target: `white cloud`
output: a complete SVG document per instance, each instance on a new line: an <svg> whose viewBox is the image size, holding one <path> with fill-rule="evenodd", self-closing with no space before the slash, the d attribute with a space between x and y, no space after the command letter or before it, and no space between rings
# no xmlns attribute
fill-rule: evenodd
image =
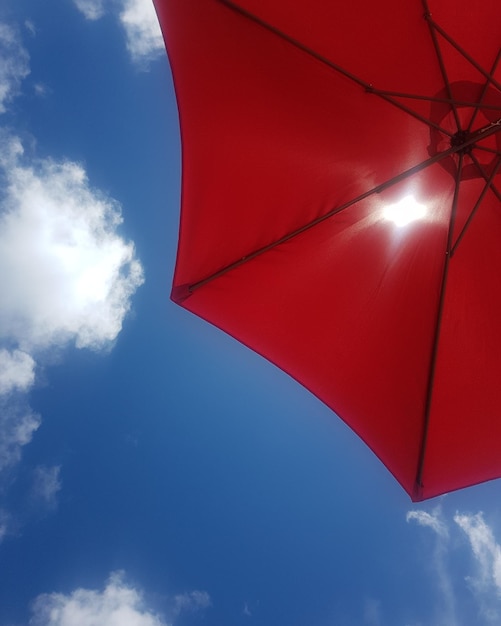
<svg viewBox="0 0 501 626"><path fill-rule="evenodd" d="M15 350L11 352L6 349L0 349L0 395L5 395L15 391L27 391L33 384L35 377L35 360L28 354L20 350Z"/></svg>
<svg viewBox="0 0 501 626"><path fill-rule="evenodd" d="M496 539L493 529L485 520L482 513L472 514L456 513L453 517L455 524L448 523L439 505L431 514L424 511L412 511L407 514L407 521L415 521L421 526L430 528L435 533L435 543L431 557L427 559L438 584L440 603L437 607L434 623L456 626L469 620L461 613L473 597L475 610L478 614L474 622L492 626L496 626L501 623L501 546ZM450 560L454 559L457 569L458 557L462 557L462 562L465 573L469 569L473 572L459 579L458 572L452 566ZM465 589L461 586L465 580L472 595L465 595ZM472 571L468 561L466 557L472 558L474 566ZM479 623L478 615L482 616Z"/></svg>
<svg viewBox="0 0 501 626"><path fill-rule="evenodd" d="M164 52L164 44L162 35L152 0L123 0L123 9L120 15L120 20L126 32L127 44L127 48L133 60L141 63L153 59Z"/></svg>
<svg viewBox="0 0 501 626"><path fill-rule="evenodd" d="M32 607L33 617L30 623L34 626L172 626L173 622L166 619L146 605L143 592L124 581L124 572L113 572L102 591L79 588L66 595L59 593L44 594L37 597ZM204 591L194 591L174 596L174 617L184 610L196 611L205 609L211 605L210 595Z"/></svg>
<svg viewBox="0 0 501 626"><path fill-rule="evenodd" d="M0 292L2 296L0 311L0 336L16 342L26 352L74 341L77 347L104 348L117 337L130 306L130 298L143 280L142 268L135 256L134 246L118 235L117 229L122 221L118 204L92 189L81 166L69 161L57 162L46 159L28 165L22 164L18 140L14 138L4 147L0 157L6 182L5 193L0 205L0 265L3 269L0 275Z"/></svg>
<svg viewBox="0 0 501 626"><path fill-rule="evenodd" d="M130 307L131 297L143 281L143 270L135 254L134 244L118 234L122 219L118 203L91 187L83 166L68 160L27 159L21 141L0 128L0 458L0 472L19 463L23 446L29 443L41 422L41 417L28 406L27 395L35 381L36 360L68 344L97 350L110 348L119 333ZM7 106L19 92L22 81L29 73L29 56L22 44L17 30L0 21L0 113L5 112ZM60 468L39 466L35 471L31 496L37 503L50 508L55 505L57 493L61 487L59 476ZM104 1L78 0L80 9L96 19L104 8ZM37 95L44 96L49 92L45 85L38 83L33 87ZM0 541L8 530L0 509ZM37 33L34 24L27 19L23 27L33 36Z"/></svg>
<svg viewBox="0 0 501 626"><path fill-rule="evenodd" d="M16 30L7 24L0 22L0 113L5 113L7 104L18 94L22 80L29 74L29 55L22 45L18 34Z"/></svg>
<svg viewBox="0 0 501 626"><path fill-rule="evenodd" d="M143 67L147 66L148 62L163 54L165 49L162 35L155 9L152 0L72 0L76 6L88 20L97 20L109 12L115 14L124 30L126 38L126 46L133 61Z"/></svg>
<svg viewBox="0 0 501 626"><path fill-rule="evenodd" d="M70 161L57 162L47 159L29 163L23 160L23 149L19 139L4 134L0 138L0 180L3 192L0 198L0 319L0 341L5 347L0 349L0 471L20 460L22 446L27 444L40 424L40 417L30 410L22 394L28 392L35 379L35 360L42 352L73 343L79 348L102 349L110 346L122 328L123 321L130 308L131 297L143 281L142 268L135 255L134 245L121 237L117 231L122 221L118 204L90 187L84 168Z"/></svg>
<svg viewBox="0 0 501 626"><path fill-rule="evenodd" d="M103 591L83 589L78 589L67 595L58 593L46 594L39 596L34 603L33 610L34 617L31 623L37 626L169 626L166 622L157 614L145 606L143 595L140 591L125 583L122 573L118 572L111 575Z"/></svg>
<svg viewBox="0 0 501 626"><path fill-rule="evenodd" d="M60 466L54 466L50 467L42 466L35 467L32 491L32 498L39 504L43 504L45 507L50 509L55 507L57 494L61 490L60 470Z"/></svg>
<svg viewBox="0 0 501 626"><path fill-rule="evenodd" d="M87 19L92 20L96 20L102 17L105 13L104 4L103 0L73 0L76 6Z"/></svg>

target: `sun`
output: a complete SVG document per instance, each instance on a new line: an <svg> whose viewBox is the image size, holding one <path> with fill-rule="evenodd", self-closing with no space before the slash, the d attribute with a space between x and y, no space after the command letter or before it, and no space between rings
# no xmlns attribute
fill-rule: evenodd
<svg viewBox="0 0 501 626"><path fill-rule="evenodd" d="M393 222L396 226L401 227L407 226L410 223L425 217L427 212L426 206L418 202L412 194L409 194L396 203L389 205L384 208L383 213L385 219Z"/></svg>

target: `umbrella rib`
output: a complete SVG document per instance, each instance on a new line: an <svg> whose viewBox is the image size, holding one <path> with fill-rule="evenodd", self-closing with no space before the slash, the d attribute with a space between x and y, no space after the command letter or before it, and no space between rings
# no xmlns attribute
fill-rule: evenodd
<svg viewBox="0 0 501 626"><path fill-rule="evenodd" d="M464 155L461 151L459 154L459 161L455 181L455 188L450 217L446 251L439 296L437 314L435 324L435 328L431 353L428 379L426 393L423 427L417 467L415 487L415 495L419 496L423 487L423 475L431 411L431 406L436 369L440 334L445 301L446 286L451 256L450 251L452 242L453 230L458 204L460 184L463 164Z"/></svg>
<svg viewBox="0 0 501 626"><path fill-rule="evenodd" d="M489 177L487 173L480 162L477 158L473 151L469 156L477 167L478 171L482 174L482 178L488 183ZM494 178L490 185L490 187L492 192L501 203L501 193L498 189L494 183ZM497 153L497 154L501 159L501 154Z"/></svg>
<svg viewBox="0 0 501 626"><path fill-rule="evenodd" d="M378 96L389 103L429 126L438 130L442 133L451 137L454 135L452 133L436 123L399 102L395 100L390 96L386 95L384 91L378 90L371 85L365 90L368 92Z"/></svg>
<svg viewBox="0 0 501 626"><path fill-rule="evenodd" d="M373 88L372 92L378 95L387 95L393 97L405 98L419 100L423 101L440 103L472 108L479 107L490 110L501 111L501 105L482 104L482 102L473 102L454 99L434 97L416 94L411 94L377 89Z"/></svg>
<svg viewBox="0 0 501 626"><path fill-rule="evenodd" d="M200 288L230 271L286 242L355 204L373 195L381 192L453 154L459 152L461 158L461 152L475 141L475 138L470 138L465 143L458 146L453 146L443 152L437 154L363 193L349 201L293 231L273 242L231 263L210 275L198 281L183 287L183 291L187 297Z"/></svg>
<svg viewBox="0 0 501 626"><path fill-rule="evenodd" d="M481 108L488 108L483 102L489 86L489 80L486 80L483 87L481 95L475 107L468 125L467 131L470 132L474 122ZM501 47L497 54L493 64L490 71L490 75L491 77L494 73L501 57Z"/></svg>
<svg viewBox="0 0 501 626"><path fill-rule="evenodd" d="M445 39L478 71L488 80L488 82L501 91L501 85L490 73L483 69L481 65L473 59L473 57L462 48L453 38L448 35L446 31L437 24L432 18L430 14L427 18L428 20L439 34Z"/></svg>
<svg viewBox="0 0 501 626"><path fill-rule="evenodd" d="M448 98L452 101L451 105L458 131L461 127L461 125L456 103L453 99L451 86L440 47L436 33L434 21L431 18L431 12L430 12L427 0L422 0L425 11L424 17L427 21L429 28L435 51L448 96Z"/></svg>
<svg viewBox="0 0 501 626"><path fill-rule="evenodd" d="M364 89L367 93L375 95L429 126L436 129L445 134L452 136L450 132L443 128L439 125L399 102L394 100L383 91L376 90L373 85L365 81L359 77L340 66L276 27L263 20L249 11L236 4L231 0L217 0L222 4L226 6L231 10L252 21L295 47L328 67L344 76Z"/></svg>
<svg viewBox="0 0 501 626"><path fill-rule="evenodd" d="M481 150L485 152L488 152L494 154L498 156L501 156L501 152L492 148L487 147L478 145L474 146L477 150Z"/></svg>
<svg viewBox="0 0 501 626"><path fill-rule="evenodd" d="M277 28L245 9L236 4L231 0L217 0L222 4L226 6L237 13L250 20L291 44L329 67L335 70L356 83L367 91L371 91L371 85L362 79L341 67L302 43L296 39Z"/></svg>
<svg viewBox="0 0 501 626"><path fill-rule="evenodd" d="M490 175L487 179L481 193L461 231L454 245L450 251L450 256L451 258L454 254L466 231L470 225L488 190L492 189L499 199L499 197L496 190L495 192L492 185L493 181L501 166L501 159L499 159ZM476 159L474 159L483 177L485 177L485 173Z"/></svg>
<svg viewBox="0 0 501 626"><path fill-rule="evenodd" d="M486 182L489 180L489 176L476 156L473 151L469 155L474 162L477 168ZM490 187L493 192L496 196L501 203L501 193L494 184L493 180ZM501 153L495 152L496 155L501 158ZM478 149L478 146L475 147Z"/></svg>

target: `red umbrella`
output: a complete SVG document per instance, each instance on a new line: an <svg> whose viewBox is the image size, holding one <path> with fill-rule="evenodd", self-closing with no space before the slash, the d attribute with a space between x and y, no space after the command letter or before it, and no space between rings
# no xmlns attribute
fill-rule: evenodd
<svg viewBox="0 0 501 626"><path fill-rule="evenodd" d="M217 326L288 372L330 407L366 442L415 501L501 476L501 214L501 93L499 0L402 0L334 2L330 0L155 0L173 72L180 113L183 179L180 236L172 299Z"/></svg>

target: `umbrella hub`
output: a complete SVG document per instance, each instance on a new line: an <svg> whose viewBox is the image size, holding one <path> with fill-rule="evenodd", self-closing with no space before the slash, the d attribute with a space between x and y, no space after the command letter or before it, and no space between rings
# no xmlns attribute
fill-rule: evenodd
<svg viewBox="0 0 501 626"><path fill-rule="evenodd" d="M500 121L501 107L501 92L492 86L470 81L456 81L436 93L430 107L430 119L436 124L430 127L430 143L427 150L431 156L447 152L448 154L440 163L455 179L457 175L458 160L460 155L467 157L462 163L461 180L480 178L483 179L494 171L501 152L501 133L496 130L501 127ZM450 153L451 148L455 153Z"/></svg>
<svg viewBox="0 0 501 626"><path fill-rule="evenodd" d="M450 142L450 146L453 148L461 146L467 142L472 136L472 133L466 130L459 130L451 137ZM464 154L471 153L474 144L470 144L458 150L457 153Z"/></svg>

